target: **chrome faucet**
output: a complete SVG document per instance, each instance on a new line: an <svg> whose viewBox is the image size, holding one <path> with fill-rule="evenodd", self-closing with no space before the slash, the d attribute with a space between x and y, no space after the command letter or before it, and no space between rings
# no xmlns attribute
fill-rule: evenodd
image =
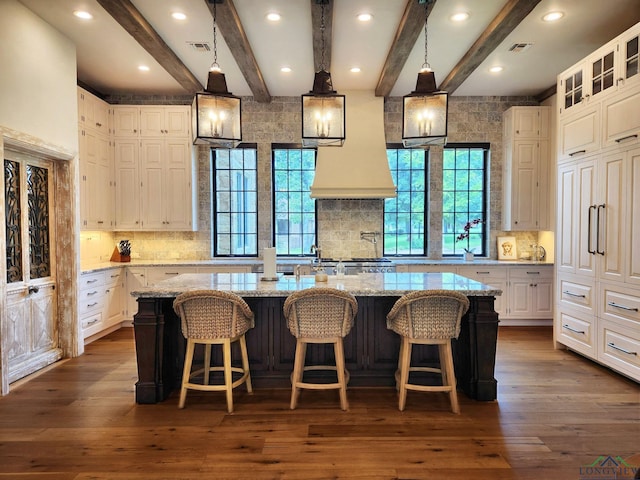
<svg viewBox="0 0 640 480"><path fill-rule="evenodd" d="M374 231L360 231L360 239L367 241L373 244L374 246L375 258L379 258L378 249L378 237L380 234L380 232Z"/></svg>
<svg viewBox="0 0 640 480"><path fill-rule="evenodd" d="M313 267L314 270L318 271L322 271L324 270L324 266L322 264L321 248L314 244L312 244L310 249L310 253L314 253L316 254L316 258L312 261Z"/></svg>

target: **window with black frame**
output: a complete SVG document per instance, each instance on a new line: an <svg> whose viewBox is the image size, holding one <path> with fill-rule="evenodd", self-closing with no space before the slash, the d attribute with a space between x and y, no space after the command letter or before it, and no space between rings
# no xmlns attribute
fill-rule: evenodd
<svg viewBox="0 0 640 480"><path fill-rule="evenodd" d="M487 238L489 230L487 215L489 143L449 143L444 146L443 155L442 203L442 256L451 256L462 255L466 252L471 252L477 256L487 256Z"/></svg>
<svg viewBox="0 0 640 480"><path fill-rule="evenodd" d="M311 245L316 242L317 226L316 200L310 197L310 189L315 173L316 150L311 148L303 148L298 144L272 144L272 159L274 238L274 243L277 255L306 255L310 254Z"/></svg>
<svg viewBox="0 0 640 480"><path fill-rule="evenodd" d="M257 147L253 144L241 144L238 148L230 149L211 149L212 175L212 216L213 256L257 256L258 251L257 242L258 216L257 189Z"/></svg>
<svg viewBox="0 0 640 480"><path fill-rule="evenodd" d="M385 256L426 256L427 242L427 158L428 150L404 148L401 144L387 144L387 156L393 181L397 188L397 197L384 199L384 214L383 231L384 246L383 251Z"/></svg>

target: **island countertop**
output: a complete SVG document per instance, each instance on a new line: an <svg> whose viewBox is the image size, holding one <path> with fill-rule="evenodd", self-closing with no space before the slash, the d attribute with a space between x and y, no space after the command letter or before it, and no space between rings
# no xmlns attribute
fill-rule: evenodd
<svg viewBox="0 0 640 480"><path fill-rule="evenodd" d="M345 290L356 296L400 296L414 291L439 289L456 291L468 296L501 296L502 290L453 273L415 273L403 272L401 273L363 273L356 275L348 275L341 278L329 274L327 282L315 282L315 275L308 275L297 278L292 275L279 275L275 281L262 280L262 274L254 273L204 273L182 274L132 292L132 296L139 298L173 298L181 293L194 290L209 289L232 292L244 297L283 297L300 290L315 287L330 287Z"/></svg>

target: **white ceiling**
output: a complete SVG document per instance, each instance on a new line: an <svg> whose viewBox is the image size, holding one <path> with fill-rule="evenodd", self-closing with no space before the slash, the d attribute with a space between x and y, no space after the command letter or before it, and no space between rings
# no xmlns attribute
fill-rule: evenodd
<svg viewBox="0 0 640 480"><path fill-rule="evenodd" d="M458 95L536 95L555 84L557 74L640 20L640 0L542 0L520 25L499 45L453 94ZM77 49L78 79L104 95L128 93L178 95L188 93L94 0L19 0L25 5L75 42ZM310 0L233 0L270 94L274 96L297 96L311 89L314 75ZM338 92L349 90L374 90L406 4L406 0L334 0L332 63L330 69L334 87ZM438 82L442 81L487 27L508 0L437 0L428 22L428 59ZM209 67L213 61L213 52L199 53L187 43L192 41L213 44L212 18L205 0L131 0L134 5L193 74L205 85ZM418 71L424 61L424 37L421 33L390 95L401 96L414 90ZM229 91L236 95L252 95L222 36L218 33L218 62L226 76ZM556 23L544 23L541 16L552 10L562 10L566 15ZM525 42L534 44L524 53L515 54L507 51L512 44ZM449 19L450 14L465 10L471 15L466 22L456 24ZM71 13L79 8L94 14L93 20L81 21ZM360 12L370 12L374 17L370 24L360 24L355 17ZM265 19L266 14L274 11L282 15L281 21L274 24ZM170 15L174 10L187 14L187 21L176 21ZM505 68L501 74L491 74L488 68L500 64ZM141 64L149 65L150 72L141 72L136 68ZM280 67L291 66L292 73L281 73ZM352 66L359 66L362 72L355 74L349 71Z"/></svg>

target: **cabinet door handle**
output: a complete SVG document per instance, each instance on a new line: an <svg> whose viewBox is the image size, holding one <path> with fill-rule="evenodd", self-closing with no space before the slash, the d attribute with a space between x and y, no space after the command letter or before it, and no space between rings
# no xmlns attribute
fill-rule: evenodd
<svg viewBox="0 0 640 480"><path fill-rule="evenodd" d="M588 215L587 236L588 234L587 243L587 249L588 253L593 254L597 253L595 251L592 247L592 210L596 210L596 206L591 204L588 208Z"/></svg>
<svg viewBox="0 0 640 480"><path fill-rule="evenodd" d="M597 234L596 239L596 253L600 254L601 255L605 255L605 253L604 248L601 252L600 247L600 212L601 208L604 212L605 207L605 203L597 206L596 227Z"/></svg>
<svg viewBox="0 0 640 480"><path fill-rule="evenodd" d="M587 297L583 294L576 294L569 291L563 291L562 293L573 297L584 298L586 298Z"/></svg>
<svg viewBox="0 0 640 480"><path fill-rule="evenodd" d="M621 347L616 346L613 342L608 342L607 345L608 346L614 349L622 352L626 354L631 355L637 356L637 352L633 352L625 349Z"/></svg>
<svg viewBox="0 0 640 480"><path fill-rule="evenodd" d="M29 287L28 288L28 292L29 294L34 293L38 293L39 291L39 287L35 286L31 286Z"/></svg>
<svg viewBox="0 0 640 480"><path fill-rule="evenodd" d="M573 328L566 324L565 323L562 327L566 329L575 333L582 334L584 335L585 333L585 331L583 331L577 330Z"/></svg>
<svg viewBox="0 0 640 480"><path fill-rule="evenodd" d="M632 138L638 138L638 136L637 134L633 134L617 139L615 139L615 142L619 143Z"/></svg>
<svg viewBox="0 0 640 480"><path fill-rule="evenodd" d="M579 150L568 154L571 158L572 156L581 154L586 153L586 150L582 149L584 150Z"/></svg>
<svg viewBox="0 0 640 480"><path fill-rule="evenodd" d="M607 305L613 307L629 311L639 312L637 307L628 307L624 305L619 304L614 302L608 302Z"/></svg>

